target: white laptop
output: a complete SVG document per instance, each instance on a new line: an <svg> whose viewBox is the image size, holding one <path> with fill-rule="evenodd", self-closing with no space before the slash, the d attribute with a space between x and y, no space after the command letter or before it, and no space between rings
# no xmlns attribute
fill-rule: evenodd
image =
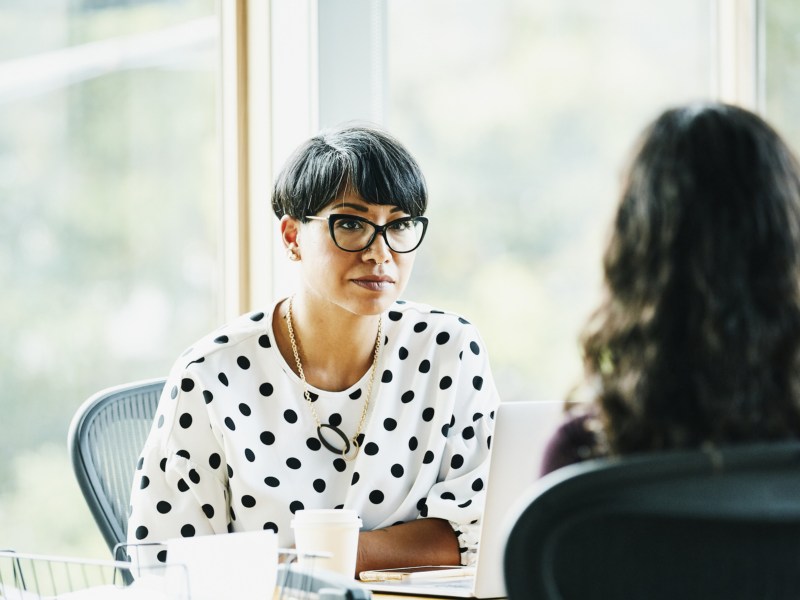
<svg viewBox="0 0 800 600"><path fill-rule="evenodd" d="M485 506L481 527L481 536L474 576L437 579L365 582L364 585L375 592L459 598L498 598L506 596L503 573L503 558L506 533L511 524L507 522L509 509L538 476L544 450L551 435L564 418L563 401L501 402L496 412Z"/></svg>

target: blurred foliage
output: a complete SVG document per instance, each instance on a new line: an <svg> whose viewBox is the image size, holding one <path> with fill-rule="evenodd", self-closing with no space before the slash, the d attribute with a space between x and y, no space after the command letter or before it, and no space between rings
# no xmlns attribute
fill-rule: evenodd
<svg viewBox="0 0 800 600"><path fill-rule="evenodd" d="M3 0L0 9L0 60L25 57L43 52L58 51L65 47L97 41L114 37L148 32L212 14L216 4L214 0Z"/></svg>
<svg viewBox="0 0 800 600"><path fill-rule="evenodd" d="M0 492L0 548L12 548L20 552L100 558L109 558L108 550L83 498L72 471L68 456L62 445L47 443L37 447L19 452L13 461L13 469Z"/></svg>
<svg viewBox="0 0 800 600"><path fill-rule="evenodd" d="M787 137L795 152L800 155L800 104L797 100L800 96L800 8L795 0L765 0L765 28L766 34L764 46L765 56L764 100L766 113L771 122Z"/></svg>
<svg viewBox="0 0 800 600"><path fill-rule="evenodd" d="M712 76L711 10L708 2L615 0L599 3L589 0L571 2L511 0L490 3L479 0L406 0L389 4L389 127L418 157L429 181L431 226L406 295L461 312L478 325L488 346L502 399L560 399L581 375L577 335L599 297L601 254L616 200L618 175L640 129L667 105L710 96Z"/></svg>
<svg viewBox="0 0 800 600"><path fill-rule="evenodd" d="M55 78L50 89L25 89L23 80L18 95L0 96L0 231L0 326L5 338L0 351L0 412L4 428L0 443L0 546L96 554L99 535L77 490L66 450L67 429L74 411L89 396L105 386L165 374L182 348L217 324L219 167L218 120L218 49L216 32L201 40L169 27L197 23L216 16L215 0L169 0L137 2L62 2L4 2L0 9L0 33L10 33L0 44L0 58L31 53L45 70L53 59L74 73L69 85ZM82 59L37 54L100 39L120 45L106 47L117 56L103 72L82 73ZM135 39L117 37L165 30L175 41L160 57ZM52 507L55 492L59 505Z"/></svg>

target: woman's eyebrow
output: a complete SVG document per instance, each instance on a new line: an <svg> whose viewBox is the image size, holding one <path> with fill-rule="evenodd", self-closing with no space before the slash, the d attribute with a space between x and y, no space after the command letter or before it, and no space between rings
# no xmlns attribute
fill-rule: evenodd
<svg viewBox="0 0 800 600"><path fill-rule="evenodd" d="M369 208L363 205L346 202L334 206L333 209L348 207L365 213L369 212Z"/></svg>
<svg viewBox="0 0 800 600"><path fill-rule="evenodd" d="M346 202L342 203L332 207L333 210L345 208L351 208L364 213L369 213L369 207L365 205ZM405 212L404 209L398 206L393 206L390 211L390 213Z"/></svg>

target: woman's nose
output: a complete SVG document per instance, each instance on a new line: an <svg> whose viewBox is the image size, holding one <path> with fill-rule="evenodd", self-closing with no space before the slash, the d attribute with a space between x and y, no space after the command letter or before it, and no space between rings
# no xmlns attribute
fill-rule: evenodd
<svg viewBox="0 0 800 600"><path fill-rule="evenodd" d="M391 258L391 252L382 234L377 234L372 243L364 252L364 260L373 260L378 264L382 264L388 262Z"/></svg>

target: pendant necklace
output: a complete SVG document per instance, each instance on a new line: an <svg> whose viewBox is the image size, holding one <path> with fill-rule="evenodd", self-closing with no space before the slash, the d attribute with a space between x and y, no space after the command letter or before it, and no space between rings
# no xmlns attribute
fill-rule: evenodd
<svg viewBox="0 0 800 600"><path fill-rule="evenodd" d="M373 360L364 404L357 429L354 436L349 439L345 433L338 427L330 423L322 424L316 411L314 403L311 398L301 362L292 322L292 297L289 298L286 319L290 342L297 369L303 385L304 396L313 416L316 427L318 439L324 447L333 453L340 455L347 461L355 459L360 449L360 445L358 440L364 425L370 402L378 359L382 342L382 316L379 316L378 327ZM323 429L328 429L337 435L345 445L340 449L328 441L323 434ZM349 453L354 449L351 457Z"/></svg>

